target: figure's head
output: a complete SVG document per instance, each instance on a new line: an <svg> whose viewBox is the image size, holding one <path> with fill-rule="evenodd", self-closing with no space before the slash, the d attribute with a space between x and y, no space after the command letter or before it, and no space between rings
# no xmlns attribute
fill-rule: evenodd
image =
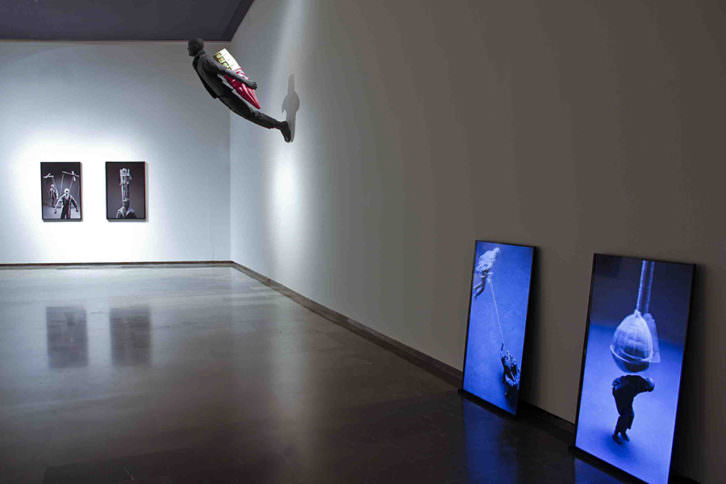
<svg viewBox="0 0 726 484"><path fill-rule="evenodd" d="M55 189L55 185L53 184L51 184L51 189Z"/></svg>
<svg viewBox="0 0 726 484"><path fill-rule="evenodd" d="M67 189L64 189L64 194L65 196L69 196L70 195L70 191L69 188L65 188Z"/></svg>
<svg viewBox="0 0 726 484"><path fill-rule="evenodd" d="M201 38L196 38L188 41L188 50L189 56L195 57L199 52L203 50L204 46L204 42Z"/></svg>

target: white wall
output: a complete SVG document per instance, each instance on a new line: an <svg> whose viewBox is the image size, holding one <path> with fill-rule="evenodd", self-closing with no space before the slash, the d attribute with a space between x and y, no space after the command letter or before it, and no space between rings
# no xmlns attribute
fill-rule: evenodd
<svg viewBox="0 0 726 484"><path fill-rule="evenodd" d="M229 259L229 112L205 92L193 70L184 43L82 43L0 42L0 204L3 216L0 263L208 260ZM54 223L41 221L39 167L41 161L82 161L83 223ZM112 223L105 219L105 161L139 160L147 162L147 222Z"/></svg>
<svg viewBox="0 0 726 484"><path fill-rule="evenodd" d="M691 329L675 470L705 482L716 481L726 447L723 423L726 405L723 351L726 313L726 228L723 222L726 107L726 36L724 11L716 1L649 0L604 2L575 0L455 1L268 0L254 3L232 42L231 51L256 82L263 108L278 117L291 74L301 102L295 142L286 146L278 136L233 117L231 128L231 258L381 332L461 369L471 255L474 238L532 244L540 247L535 306L523 399L574 422L592 253L601 252L694 262L700 264Z"/></svg>

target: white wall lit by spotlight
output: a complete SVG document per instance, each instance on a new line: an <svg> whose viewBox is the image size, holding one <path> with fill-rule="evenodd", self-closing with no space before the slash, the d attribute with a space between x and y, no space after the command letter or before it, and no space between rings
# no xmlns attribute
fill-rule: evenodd
<svg viewBox="0 0 726 484"><path fill-rule="evenodd" d="M0 263L89 262L201 260L225 260L229 258L229 118L227 110L208 96L194 73L184 43L60 43L0 42L0 167L2 220ZM39 168L40 161L81 161L83 222L58 223L41 221ZM108 222L105 213L105 161L147 161L147 222Z"/></svg>

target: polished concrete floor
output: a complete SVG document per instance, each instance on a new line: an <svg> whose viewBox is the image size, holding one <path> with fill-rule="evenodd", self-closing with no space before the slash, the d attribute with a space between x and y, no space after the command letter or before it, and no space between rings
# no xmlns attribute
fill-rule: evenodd
<svg viewBox="0 0 726 484"><path fill-rule="evenodd" d="M0 482L55 483L284 482L318 483L327 482L609 482L612 478L569 454L567 436L495 413L461 398L455 387L345 329L335 325L237 271L226 267L0 269Z"/></svg>

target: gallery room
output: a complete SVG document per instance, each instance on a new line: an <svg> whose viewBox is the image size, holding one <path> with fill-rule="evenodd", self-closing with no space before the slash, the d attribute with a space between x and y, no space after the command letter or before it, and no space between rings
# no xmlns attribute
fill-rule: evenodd
<svg viewBox="0 0 726 484"><path fill-rule="evenodd" d="M0 483L313 483L722 482L725 470L726 208L726 4L719 0L451 0L133 0L3 0L0 4L0 418Z"/></svg>

